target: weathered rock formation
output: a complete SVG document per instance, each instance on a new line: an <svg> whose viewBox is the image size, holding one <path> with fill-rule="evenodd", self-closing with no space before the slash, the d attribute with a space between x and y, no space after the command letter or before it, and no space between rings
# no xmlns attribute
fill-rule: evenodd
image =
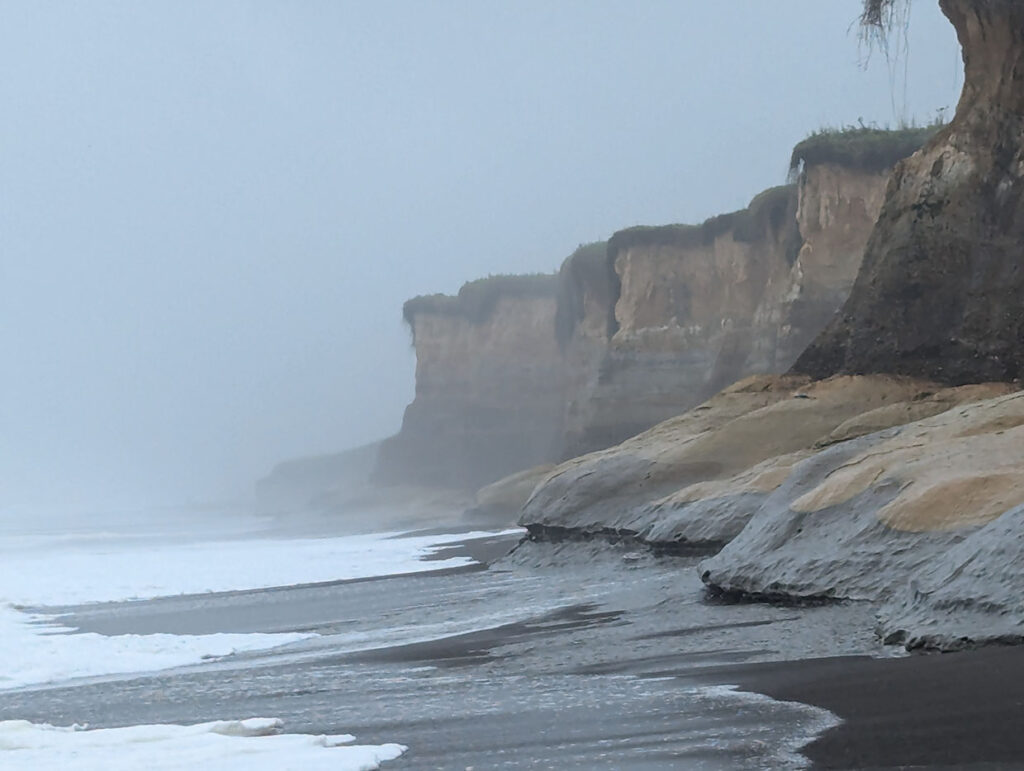
<svg viewBox="0 0 1024 771"><path fill-rule="evenodd" d="M880 209L891 165L920 147L928 134L923 131L852 130L815 136L798 146L793 155L798 184L762 192L746 210L714 218L699 226L641 227L618 232L608 244L607 266L603 271L592 254L586 270L567 262L560 281L580 284L559 294L575 301L571 312L560 312L563 347L571 361L563 459L611 446L705 400L725 386L751 374L786 371L843 304L858 273L864 249ZM591 298L585 310L580 297Z"/></svg>
<svg viewBox="0 0 1024 771"><path fill-rule="evenodd" d="M578 533L628 535L656 545L720 547L739 535L750 519L772 500L797 466L829 445L850 440L863 435L950 410L959 405L1005 392L1010 387L995 385L942 389L926 382L896 377L841 377L813 383L802 377L758 376L740 382L693 409L619 445L559 464L540 484L524 508L520 522L541 536L545 530L570 530Z"/></svg>
<svg viewBox="0 0 1024 771"><path fill-rule="evenodd" d="M696 405L733 382L753 373L783 372L842 304L860 266L862 251L878 213L890 166L924 141L920 133L856 130L813 136L793 151L798 183L762 192L743 210L713 218L703 224L632 228L616 233L611 240L582 246L564 262L558 276L495 277L465 285L457 297L438 295L413 299L405 307L417 354L416 399L407 409L401 432L382 446L376 479L383 482L473 488L527 468L614 445Z"/></svg>
<svg viewBox="0 0 1024 771"><path fill-rule="evenodd" d="M378 481L472 489L546 460L561 433L565 369L555 337L556 276L500 276L466 284L456 296L437 295L412 299L405 305L405 318L411 327L417 359L415 400L407 407L400 433L382 443L376 475Z"/></svg>
<svg viewBox="0 0 1024 771"><path fill-rule="evenodd" d="M749 355L754 317L772 274L788 271L800 247L796 224L796 187L785 187L763 193L747 210L714 218L699 226L640 227L618 232L609 242L607 258L615 273L617 288L605 352L586 393L573 395L585 405L574 417L582 422L566 426L576 440L565 454L614 444L680 412L737 379Z"/></svg>
<svg viewBox="0 0 1024 771"><path fill-rule="evenodd" d="M966 83L953 121L917 154L896 166L879 220L866 251L865 261L843 312L796 363L796 370L819 378L838 373L890 372L926 377L952 384L1018 378L1024 359L1024 262L1024 4L1010 0L941 0L941 7L955 27L963 49Z"/></svg>
<svg viewBox="0 0 1024 771"><path fill-rule="evenodd" d="M988 643L1024 644L1024 575L1016 568L1024 557L1024 506L1016 506L930 559L882 610L879 629L888 641L902 643L909 648L931 648L947 650Z"/></svg>
<svg viewBox="0 0 1024 771"><path fill-rule="evenodd" d="M1021 554L1020 511L1024 497L1024 394L1017 392L959 407L914 423L837 444L799 463L785 483L762 503L746 528L724 549L701 565L703 581L718 590L755 597L826 598L890 600L883 623L884 634L914 646L955 647L965 640L982 641L1018 635L1024 626L1024 581L1012 560ZM974 396L1008 389L1005 385L966 387Z"/></svg>

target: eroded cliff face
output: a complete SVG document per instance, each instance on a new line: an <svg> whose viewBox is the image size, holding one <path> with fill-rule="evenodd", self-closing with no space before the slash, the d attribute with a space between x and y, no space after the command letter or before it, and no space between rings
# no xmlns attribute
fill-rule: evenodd
<svg viewBox="0 0 1024 771"><path fill-rule="evenodd" d="M879 215L889 177L889 169L875 170L827 162L807 166L800 175L797 226L803 243L795 264L783 275L771 275L765 295L755 315L752 354L745 366L748 372L782 372L789 368L808 345L825 327L847 298L860 269L865 248Z"/></svg>
<svg viewBox="0 0 1024 771"><path fill-rule="evenodd" d="M955 26L963 49L965 86L954 120L916 155L896 166L877 226L867 247L863 267L843 311L797 362L796 370L819 377L836 373L891 372L930 377L950 384L1019 377L1024 359L1024 316L1019 311L1024 295L1024 271L1021 260L1024 237L1024 4L1010 0L941 0L942 9Z"/></svg>
<svg viewBox="0 0 1024 771"><path fill-rule="evenodd" d="M797 185L770 190L755 198L747 210L718 217L696 227L635 228L615 234L609 245L611 295L596 293L594 305L566 348L577 358L570 363L572 375L563 459L611 446L701 402L724 387L748 375L786 371L843 304L858 273L865 246L876 221L888 179L888 169L867 169L835 163L815 163L803 169Z"/></svg>
<svg viewBox="0 0 1024 771"><path fill-rule="evenodd" d="M589 451L595 443L603 447L612 442L599 436L600 429L592 424L593 398L599 383L601 368L608 351L608 341L614 330L614 307L620 291L620 280L608 258L608 243L598 242L579 249L563 263L559 275L559 292L555 331L563 357L565 372L565 387L563 433L556 438L551 455L556 458L573 457Z"/></svg>
<svg viewBox="0 0 1024 771"><path fill-rule="evenodd" d="M382 448L378 479L448 486L482 485L524 469L612 446L696 405L747 375L785 371L846 299L882 201L891 163L915 148L882 136L883 160L867 164L820 156L802 163L797 183L764 191L744 210L716 217L698 226L637 227L615 233L611 240L582 246L562 264L558 277L501 277L468 284L457 297L420 297L406 305L406 316L414 334L417 357L417 399L408 407L401 433Z"/></svg>
<svg viewBox="0 0 1024 771"><path fill-rule="evenodd" d="M495 277L469 286L478 289L452 297L419 298L407 304L406 315L412 329L417 360L415 399L406 409L401 432L382 444L376 476L381 481L452 487L477 488L513 472L545 462L561 432L564 368L555 336L556 281L554 276L535 277Z"/></svg>
<svg viewBox="0 0 1024 771"><path fill-rule="evenodd" d="M566 427L570 442L563 453L566 457L615 444L681 412L739 377L750 352L753 319L772 274L784 274L792 264L800 245L796 225L796 188L790 185L763 193L747 210L717 217L699 226L638 227L617 233L609 242L607 259L614 276L614 294L605 310L605 338L601 355L590 359L590 370L583 389L573 395L578 407L567 416ZM594 330L601 314L594 312Z"/></svg>

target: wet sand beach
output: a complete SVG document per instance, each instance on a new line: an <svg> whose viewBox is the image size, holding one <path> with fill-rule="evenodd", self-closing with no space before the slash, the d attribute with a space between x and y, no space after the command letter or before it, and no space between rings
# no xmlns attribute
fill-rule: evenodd
<svg viewBox="0 0 1024 771"><path fill-rule="evenodd" d="M860 604L794 607L716 603L705 594L695 571L697 557L659 556L601 543L525 543L505 557L517 535L467 539L442 550L489 560L487 564L421 574L65 608L61 623L95 634L302 632L318 636L274 650L246 653L157 673L105 677L0 692L0 719L110 727L147 723L191 723L258 716L281 718L288 733L353 733L364 743L401 742L410 750L384 769L751 769L808 767L852 768L1012 761L1023 754L1016 731L1024 702L1023 657L1015 651L985 651L954 656L873 660L870 655L887 655L872 634L872 608Z"/></svg>
<svg viewBox="0 0 1024 771"><path fill-rule="evenodd" d="M789 663L758 665L733 672L743 687L781 699L812 704L831 711L844 721L808 745L803 751L820 768L881 769L911 768L1024 769L1024 648L996 647L948 654L919 654L897 659L829 658Z"/></svg>
<svg viewBox="0 0 1024 771"><path fill-rule="evenodd" d="M98 634L301 632L318 636L274 650L245 653L151 674L111 676L0 692L0 718L57 724L86 723L95 728L154 723L191 723L258 716L281 718L288 733L350 733L367 743L399 742L411 748L388 769L665 769L789 768L805 765L795 750L834 721L821 710L731 691L726 672L709 680L702 674L733 665L832 652L864 653L874 643L863 630L868 616L857 606L815 608L800 612L767 606L723 606L706 602L691 558L657 557L603 544L528 544L488 566L366 580L198 595L63 609L62 624ZM515 540L489 538L456 546L477 554L506 550Z"/></svg>

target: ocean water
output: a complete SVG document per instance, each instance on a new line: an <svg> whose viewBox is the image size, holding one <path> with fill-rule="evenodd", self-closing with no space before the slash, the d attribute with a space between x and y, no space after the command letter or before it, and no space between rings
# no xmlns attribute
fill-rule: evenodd
<svg viewBox="0 0 1024 771"><path fill-rule="evenodd" d="M837 721L832 715L804 705L780 703L730 687L736 668L752 662L862 652L873 648L866 611L853 606L802 609L712 604L704 595L691 560L639 554L604 544L523 544L484 570L472 557L483 543L495 554L517 545L519 531L291 537L280 528L198 528L192 522L186 530L55 532L7 533L0 555L0 768L321 768L497 769L798 768L805 764L798 748Z"/></svg>

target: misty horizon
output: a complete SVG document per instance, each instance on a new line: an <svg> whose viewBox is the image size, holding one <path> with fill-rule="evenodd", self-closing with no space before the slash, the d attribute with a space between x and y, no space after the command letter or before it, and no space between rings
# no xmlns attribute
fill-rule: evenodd
<svg viewBox="0 0 1024 771"><path fill-rule="evenodd" d="M694 222L743 207L759 191L785 181L790 148L820 127L931 120L954 109L963 73L955 34L933 3L914 6L907 53L894 66L878 53L868 61L855 26L860 0L744 4L576 2L530 2L483 8L470 2L263 4L3 4L0 90L11 109L3 124L1 224L4 251L0 331L10 364L0 420L0 513L40 506L135 506L244 497L277 462L375 442L397 431L413 390L413 356L400 305L412 295L456 292L463 282L492 273L553 272L575 247L631 225Z"/></svg>

